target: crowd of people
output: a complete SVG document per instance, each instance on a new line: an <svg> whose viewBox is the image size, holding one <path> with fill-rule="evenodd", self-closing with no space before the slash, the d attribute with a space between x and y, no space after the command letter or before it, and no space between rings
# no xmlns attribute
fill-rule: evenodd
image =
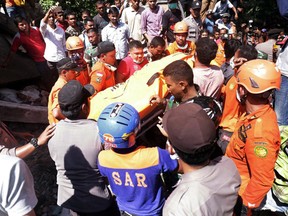
<svg viewBox="0 0 288 216"><path fill-rule="evenodd" d="M288 215L287 169L288 155L287 144L288 106L286 101L288 72L288 38L284 32L267 26L253 28L250 22L239 24L238 19L245 9L241 5L242 1L221 0L217 1L200 0L187 1L169 0L166 9L155 0L140 1L136 0L121 1L117 0L112 4L99 0L95 4L97 14L93 17L87 9L80 14L62 9L61 5L53 6L43 15L38 27L15 1L6 0L5 12L13 19L18 31L12 42L10 52L1 67L7 66L13 62L13 56L21 45L33 60L40 75L39 87L50 92L48 100L48 119L50 124L38 138L33 138L25 145L11 149L0 144L0 165L5 177L0 179L0 213L4 215L33 215L37 200L33 187L33 178L28 168L22 160L40 146L48 143L49 153L56 166L58 187L57 204L66 209L74 216L120 215L124 216L149 215L153 216L192 215ZM141 74L141 69L152 62L161 64L161 59L179 52L186 54L186 60L174 60L166 66L161 74L167 88L168 95L163 98L158 95L151 95L148 105L163 107L163 118L159 117L158 129L167 140L165 150L162 146L146 147L136 138L141 128L141 119L138 111L130 104L122 102L112 103L103 110L97 120L87 119L90 109L90 100L101 91L127 81L136 71ZM287 18L288 5L277 0L281 14Z"/></svg>

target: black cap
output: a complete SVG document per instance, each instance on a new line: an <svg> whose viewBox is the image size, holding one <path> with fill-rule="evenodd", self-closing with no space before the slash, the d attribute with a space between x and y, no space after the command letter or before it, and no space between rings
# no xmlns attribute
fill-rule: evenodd
<svg viewBox="0 0 288 216"><path fill-rule="evenodd" d="M200 9L201 7L201 2L197 0L193 1L191 4L191 8L194 9Z"/></svg>
<svg viewBox="0 0 288 216"><path fill-rule="evenodd" d="M62 59L56 64L57 69L59 72L63 70L69 70L80 71L84 69L80 67L76 64L76 63L71 60L71 59L67 57Z"/></svg>
<svg viewBox="0 0 288 216"><path fill-rule="evenodd" d="M214 124L207 114L200 105L193 103L186 103L178 106L166 112L163 118L163 126L168 135L171 145L175 147L179 150L185 153L190 154L194 153L198 149L207 145L211 145L215 141L216 135L216 129Z"/></svg>
<svg viewBox="0 0 288 216"><path fill-rule="evenodd" d="M59 91L58 100L61 111L66 117L70 116L74 113L80 110L82 105L87 99L88 98L93 95L95 91L93 86L89 84L83 87L79 81L75 80L71 80L63 86L61 90Z"/></svg>
<svg viewBox="0 0 288 216"><path fill-rule="evenodd" d="M102 41L104 42L100 42L97 47L96 55L99 56L99 55L107 53L111 51L115 50L115 46L112 42L106 41Z"/></svg>

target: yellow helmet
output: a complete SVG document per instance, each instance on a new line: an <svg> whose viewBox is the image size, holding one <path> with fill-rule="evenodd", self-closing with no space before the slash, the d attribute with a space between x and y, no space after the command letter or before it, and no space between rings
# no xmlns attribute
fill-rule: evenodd
<svg viewBox="0 0 288 216"><path fill-rule="evenodd" d="M239 69L236 75L238 83L239 84L245 87L247 91L253 94L260 94L272 89L278 89L280 88L281 78L281 74L277 67L276 68L275 64L267 60L260 59L256 59L247 62L242 65Z"/></svg>
<svg viewBox="0 0 288 216"><path fill-rule="evenodd" d="M85 48L84 47L84 45L81 39L77 36L71 36L70 38L69 36L66 42L66 47L68 51L76 50L81 49Z"/></svg>
<svg viewBox="0 0 288 216"><path fill-rule="evenodd" d="M174 33L188 33L188 25L184 22L177 22L174 26Z"/></svg>

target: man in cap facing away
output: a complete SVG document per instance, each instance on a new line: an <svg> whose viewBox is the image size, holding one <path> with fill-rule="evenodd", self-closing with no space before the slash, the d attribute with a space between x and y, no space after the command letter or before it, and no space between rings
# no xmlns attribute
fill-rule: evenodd
<svg viewBox="0 0 288 216"><path fill-rule="evenodd" d="M215 148L216 131L215 126L206 113L199 105L192 103L187 104L182 104L175 108L168 111L163 118L163 125L172 146L179 157L179 164L183 169L182 179L176 188L168 198L164 206L163 212L163 216L182 215L203 215L208 216L213 215L221 216L232 215L234 206L236 203L239 187L241 182L239 174L235 165L232 160L222 155L211 160L211 156Z"/></svg>
<svg viewBox="0 0 288 216"><path fill-rule="evenodd" d="M98 124L93 120L86 119L89 112L88 103L88 99L94 92L93 86L89 84L83 87L78 80L72 80L63 86L58 95L59 106L63 115L66 116L66 119L59 121L56 126L55 134L48 144L50 155L55 163L57 171L57 175L58 193L57 204L65 208L70 209L71 215L118 215L119 211L115 202L114 202L110 192L105 184L104 178L99 173L97 162L99 153L102 149L100 138L98 134Z"/></svg>
<svg viewBox="0 0 288 216"><path fill-rule="evenodd" d="M116 56L115 45L111 42L107 41L103 41L98 44L98 46L96 54L98 58L98 61L93 65L91 74L90 75L90 83L94 88L97 93L107 88L115 85L115 72L117 68L115 66L116 60Z"/></svg>

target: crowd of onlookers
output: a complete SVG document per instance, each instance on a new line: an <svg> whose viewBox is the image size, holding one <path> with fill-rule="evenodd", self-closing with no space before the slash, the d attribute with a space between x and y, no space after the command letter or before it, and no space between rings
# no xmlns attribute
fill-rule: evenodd
<svg viewBox="0 0 288 216"><path fill-rule="evenodd" d="M93 17L87 9L80 14L64 9L59 5L53 6L41 16L33 15L21 4L21 0L7 0L2 4L5 13L13 19L18 31L13 40L9 54L1 66L5 67L13 62L13 57L21 45L34 61L40 76L37 85L50 93L48 100L48 119L50 124L38 138L32 138L29 143L20 147L9 149L0 144L0 153L24 158L40 146L48 142L49 153L56 165L58 190L57 205L70 210L71 215L89 216L96 215L263 215L288 215L287 175L287 131L288 120L286 96L288 70L287 37L283 30L264 27L258 28L253 26L253 21L238 23L239 16L245 11L240 1L221 0L217 2L205 0L183 1L169 0L165 6L154 0L143 1L137 0L106 2L99 0L95 3L97 14ZM100 92L119 83L125 82L136 73L141 78L141 69L151 62L164 63L161 59L171 57L171 62L165 62L161 76L167 88L167 97L163 98L153 94L146 105L163 107L164 115L157 126L163 135L167 137L166 150L159 147L144 148L136 137L142 125L138 111L130 104L119 102L108 105L96 120L87 119L91 105L90 100ZM0 212L11 215L35 215L34 210L37 200L33 187L33 178L23 161L2 156L0 165L10 164L0 169L7 173L0 184L6 185L0 189L1 198ZM174 54L179 52L185 54L185 61Z"/></svg>

